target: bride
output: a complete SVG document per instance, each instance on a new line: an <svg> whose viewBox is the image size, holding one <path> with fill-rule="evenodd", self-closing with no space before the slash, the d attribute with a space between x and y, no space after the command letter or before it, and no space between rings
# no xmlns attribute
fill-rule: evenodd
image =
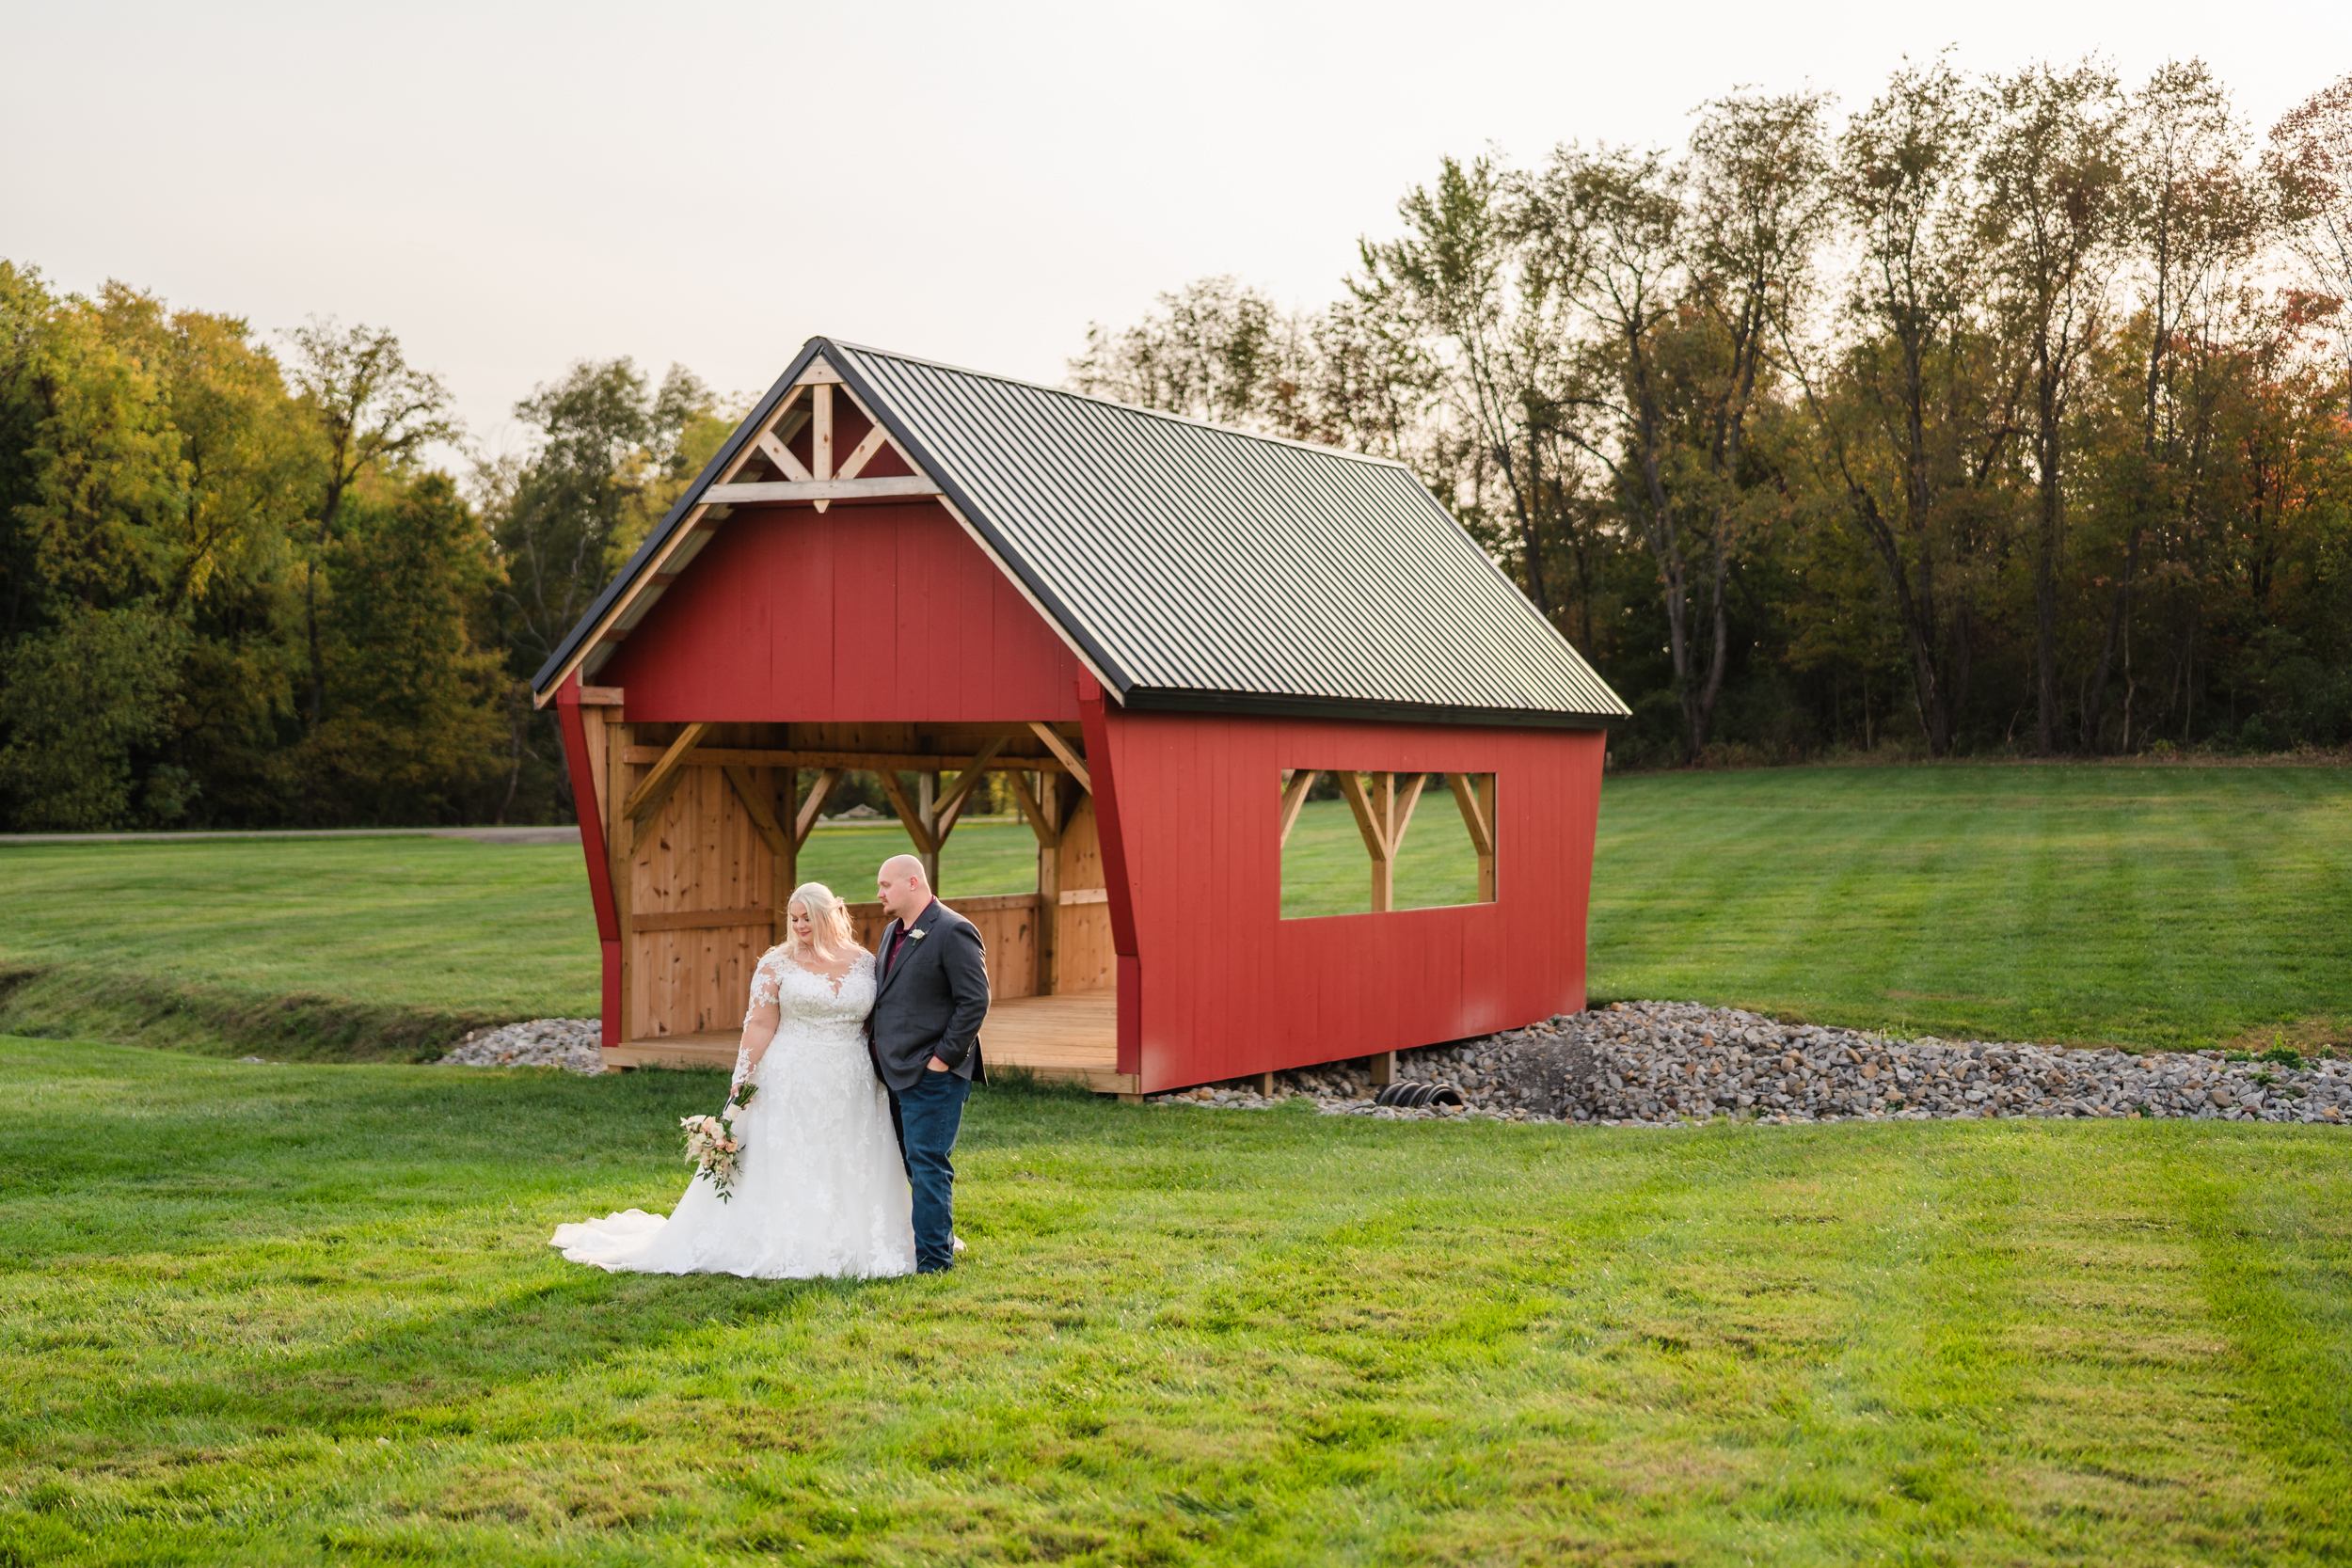
<svg viewBox="0 0 2352 1568"><path fill-rule="evenodd" d="M808 881L794 891L787 906L788 940L763 956L753 980L734 1081L757 1086L750 1103L735 1112L732 1125L742 1147L729 1202L698 1174L667 1219L634 1209L586 1223L560 1225L550 1241L569 1259L617 1271L669 1274L723 1273L762 1278L909 1275L916 1269L909 1183L893 1129L888 1095L870 1064L863 1031L876 996L875 958L852 941L846 908L823 884Z"/></svg>

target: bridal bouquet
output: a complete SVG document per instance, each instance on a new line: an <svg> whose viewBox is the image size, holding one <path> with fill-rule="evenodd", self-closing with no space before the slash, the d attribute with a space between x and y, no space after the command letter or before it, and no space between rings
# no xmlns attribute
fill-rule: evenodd
<svg viewBox="0 0 2352 1568"><path fill-rule="evenodd" d="M733 1183L737 1176L741 1142L728 1124L756 1092L756 1085L746 1082L735 1086L720 1117L691 1116L681 1118L687 1159L697 1165L697 1176L710 1179L723 1204L731 1199Z"/></svg>

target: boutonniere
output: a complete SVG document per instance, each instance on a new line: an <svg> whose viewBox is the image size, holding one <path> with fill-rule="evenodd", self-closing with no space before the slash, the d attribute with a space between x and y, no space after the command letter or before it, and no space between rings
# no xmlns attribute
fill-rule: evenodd
<svg viewBox="0 0 2352 1568"><path fill-rule="evenodd" d="M921 941L928 933L923 929L913 929L907 932L907 940L912 941Z"/></svg>

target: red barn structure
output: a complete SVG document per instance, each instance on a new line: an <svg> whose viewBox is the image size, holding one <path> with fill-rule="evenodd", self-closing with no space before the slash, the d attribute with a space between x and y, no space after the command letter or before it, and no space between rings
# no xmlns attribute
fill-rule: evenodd
<svg viewBox="0 0 2352 1568"><path fill-rule="evenodd" d="M1395 463L1241 432L821 339L812 339L533 679L538 702L558 704L603 948L603 1049L608 1064L730 1063L754 966L781 928L800 849L844 769L878 773L916 851L932 864L982 777L1007 773L1039 847L1035 894L947 901L980 927L994 992L983 1058L1133 1095L1410 1048L1514 1026L1584 1005L1586 917L1606 726L1628 710L1417 480ZM1336 776L1368 851L1372 913L1283 919L1281 848L1316 777ZM1479 861L1477 901L1452 907L1393 910L1391 869L1407 829L1465 833ZM851 907L868 943L882 926L878 905Z"/></svg>

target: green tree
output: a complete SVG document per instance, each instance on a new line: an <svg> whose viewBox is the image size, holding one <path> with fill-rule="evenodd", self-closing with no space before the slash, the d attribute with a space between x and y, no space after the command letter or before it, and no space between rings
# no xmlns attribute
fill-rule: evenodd
<svg viewBox="0 0 2352 1568"><path fill-rule="evenodd" d="M177 622L149 608L96 609L76 604L67 609L56 625L11 643L0 697L0 719L8 737L0 750L0 788L11 798L15 823L33 831L87 832L123 826L134 807L133 752L166 733L187 634ZM161 778L160 815L168 817L184 809L185 773L176 769Z"/></svg>

